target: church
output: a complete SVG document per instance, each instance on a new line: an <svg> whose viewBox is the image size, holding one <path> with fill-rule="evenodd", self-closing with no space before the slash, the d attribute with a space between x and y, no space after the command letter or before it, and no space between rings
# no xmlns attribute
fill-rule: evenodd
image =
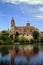
<svg viewBox="0 0 43 65"><path fill-rule="evenodd" d="M15 35L16 31L17 32L21 35L28 35L32 34L32 32L36 30L39 31L38 29L32 26L31 27L29 22L26 23L26 26L17 26L15 25L15 21L13 17L12 16L11 25L11 29L9 31L10 36L11 35Z"/></svg>

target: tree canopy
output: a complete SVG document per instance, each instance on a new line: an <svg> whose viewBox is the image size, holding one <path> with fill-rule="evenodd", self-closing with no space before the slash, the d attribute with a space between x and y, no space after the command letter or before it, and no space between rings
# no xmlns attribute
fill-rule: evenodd
<svg viewBox="0 0 43 65"><path fill-rule="evenodd" d="M36 40L39 38L39 32L37 31L35 31L31 34L33 34L33 39Z"/></svg>

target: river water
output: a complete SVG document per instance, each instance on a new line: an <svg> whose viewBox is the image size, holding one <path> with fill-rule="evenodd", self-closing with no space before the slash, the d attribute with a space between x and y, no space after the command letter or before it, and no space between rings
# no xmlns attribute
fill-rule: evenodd
<svg viewBox="0 0 43 65"><path fill-rule="evenodd" d="M27 60L25 56L16 56L14 61L14 65L27 65L25 64L30 65L43 65L43 52L39 52L39 53L31 57L30 60ZM1 53L0 52L0 65L2 65L1 63L3 62L4 63L8 63L6 65L11 65L11 54L10 53L4 56L3 57ZM24 64L19 64L19 62L22 62L22 60ZM3 64L4 65L6 64Z"/></svg>

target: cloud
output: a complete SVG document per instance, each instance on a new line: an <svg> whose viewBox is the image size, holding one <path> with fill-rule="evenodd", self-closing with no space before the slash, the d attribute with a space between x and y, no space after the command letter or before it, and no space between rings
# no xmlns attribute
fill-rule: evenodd
<svg viewBox="0 0 43 65"><path fill-rule="evenodd" d="M37 15L39 16L34 16L39 19L43 19L43 15Z"/></svg>
<svg viewBox="0 0 43 65"><path fill-rule="evenodd" d="M3 2L7 2L15 4L22 3L20 2L31 4L33 5L38 4L43 4L43 0L2 0Z"/></svg>
<svg viewBox="0 0 43 65"><path fill-rule="evenodd" d="M39 8L39 11L42 12L43 12L43 7Z"/></svg>

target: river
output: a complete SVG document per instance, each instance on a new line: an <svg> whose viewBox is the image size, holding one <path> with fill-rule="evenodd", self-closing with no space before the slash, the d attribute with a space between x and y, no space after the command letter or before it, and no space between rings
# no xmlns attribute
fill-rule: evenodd
<svg viewBox="0 0 43 65"><path fill-rule="evenodd" d="M39 53L34 55L33 57L32 55L28 61L25 56L15 56L14 60L13 58L14 62L13 65L43 65L43 51L39 51ZM12 65L11 60L11 53L10 52L4 55L2 53L3 50L1 50L0 53L0 65L3 65L1 64L6 65ZM25 49L31 46L29 46L24 49L27 50ZM21 64L17 64L20 62ZM21 48L23 47L21 46L20 46ZM6 51L9 49L5 50ZM14 51L14 49L12 50ZM14 54L14 52L12 53ZM25 46L24 45L24 47L25 47ZM32 49L32 48L31 47L31 49ZM42 48L42 50L43 50L43 49ZM22 62L23 62L24 63L22 63Z"/></svg>

